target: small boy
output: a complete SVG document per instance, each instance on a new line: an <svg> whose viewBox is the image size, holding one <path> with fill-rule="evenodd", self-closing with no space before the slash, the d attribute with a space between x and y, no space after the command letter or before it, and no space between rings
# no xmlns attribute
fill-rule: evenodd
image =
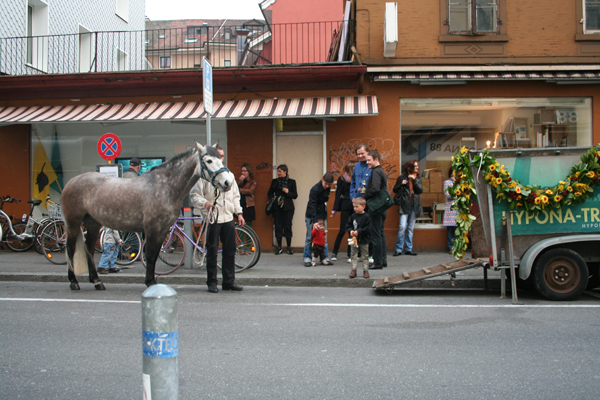
<svg viewBox="0 0 600 400"><path fill-rule="evenodd" d="M332 265L332 263L326 260L324 248L325 248L325 234L329 232L325 228L323 219L319 219L316 225L311 232L313 257L312 258L311 266L316 266L317 259L320 259L322 265Z"/></svg>
<svg viewBox="0 0 600 400"><path fill-rule="evenodd" d="M346 231L348 232L354 243L351 247L352 270L348 278L355 278L357 274L358 254L360 249L361 256L360 260L363 264L363 278L369 278L370 276L368 270L369 263L368 256L368 247L371 240L371 220L369 215L365 213L366 204L366 200L360 196L352 200L354 212L349 218L346 227Z"/></svg>
<svg viewBox="0 0 600 400"><path fill-rule="evenodd" d="M98 272L101 274L116 273L120 272L120 268L114 266L118 255L119 250L118 245L122 245L122 241L118 232L118 231L104 226L104 242L103 244L104 248L98 268Z"/></svg>

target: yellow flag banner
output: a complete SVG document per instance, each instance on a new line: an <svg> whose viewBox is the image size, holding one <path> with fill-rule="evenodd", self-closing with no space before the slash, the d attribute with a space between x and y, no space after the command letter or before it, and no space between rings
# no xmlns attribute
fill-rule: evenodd
<svg viewBox="0 0 600 400"><path fill-rule="evenodd" d="M34 161L33 174L33 197L42 201L42 205L46 206L46 198L50 192L50 184L57 180L56 174L42 144L41 140L39 138Z"/></svg>

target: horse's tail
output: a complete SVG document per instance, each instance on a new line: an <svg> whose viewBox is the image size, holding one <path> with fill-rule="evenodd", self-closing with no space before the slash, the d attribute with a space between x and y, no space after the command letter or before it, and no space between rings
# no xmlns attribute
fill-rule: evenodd
<svg viewBox="0 0 600 400"><path fill-rule="evenodd" d="M79 229L77 236L75 249L72 260L69 258L67 250L67 258L69 269L71 269L76 276L81 275L88 272L87 259L86 254L86 250L84 242L85 240L81 229Z"/></svg>

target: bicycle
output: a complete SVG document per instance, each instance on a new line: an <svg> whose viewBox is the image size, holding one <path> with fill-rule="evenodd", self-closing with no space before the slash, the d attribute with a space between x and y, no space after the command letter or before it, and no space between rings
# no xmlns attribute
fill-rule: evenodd
<svg viewBox="0 0 600 400"><path fill-rule="evenodd" d="M40 234L41 244L45 258L54 264L63 265L67 264L65 248L66 248L66 230L64 221L56 219L51 221L45 225Z"/></svg>
<svg viewBox="0 0 600 400"><path fill-rule="evenodd" d="M13 225L12 220L13 218L5 213L2 209L5 202L19 202L22 200L16 199L9 196L5 198L0 197L0 218L2 219L2 223L0 225L0 237L5 244L5 235L7 236L12 234L12 237L20 239L24 239L24 237L16 232Z"/></svg>
<svg viewBox="0 0 600 400"><path fill-rule="evenodd" d="M191 220L195 221L202 220L202 216L194 216L190 217L182 217L178 218L170 229L164 240L156 263L155 270L155 275L167 275L174 272L184 264L187 252L187 248L186 239L192 244L194 251L193 259L195 264L202 265L205 257L205 249L203 243L206 229L201 229L196 241L189 237L180 225L186 220ZM260 257L261 251L259 238L252 228L247 226L241 227L235 224L236 242L236 249L235 260L236 272L241 272L253 267L258 261ZM142 246L141 257L142 264L146 267L145 250L145 240Z"/></svg>
<svg viewBox="0 0 600 400"><path fill-rule="evenodd" d="M130 232L118 231L123 243L117 247L119 251L117 257L116 264L123 266L129 265L139 259L142 246L142 240L140 234L135 232ZM96 243L95 250L101 254L104 250L102 244L104 241L105 230L102 226L100 233L98 242Z"/></svg>
<svg viewBox="0 0 600 400"><path fill-rule="evenodd" d="M60 205L52 202L49 196L46 199L48 206L49 215L42 213L42 218L38 219L33 216L34 208L41 204L41 200L36 199L27 201L27 203L31 204L29 216L23 215L22 221L13 224L13 229L16 234L11 235L7 234L5 242L12 251L19 252L24 252L35 246L35 250L40 254L43 254L43 249L41 245L41 241L39 236L44 227L53 220L60 219L61 215ZM20 200L8 196L2 202L20 202Z"/></svg>

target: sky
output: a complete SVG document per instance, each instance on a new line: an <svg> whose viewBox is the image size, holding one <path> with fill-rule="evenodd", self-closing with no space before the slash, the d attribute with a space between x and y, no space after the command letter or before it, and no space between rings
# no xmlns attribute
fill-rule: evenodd
<svg viewBox="0 0 600 400"><path fill-rule="evenodd" d="M145 0L145 15L152 20L200 19L264 19L258 4L264 0Z"/></svg>

